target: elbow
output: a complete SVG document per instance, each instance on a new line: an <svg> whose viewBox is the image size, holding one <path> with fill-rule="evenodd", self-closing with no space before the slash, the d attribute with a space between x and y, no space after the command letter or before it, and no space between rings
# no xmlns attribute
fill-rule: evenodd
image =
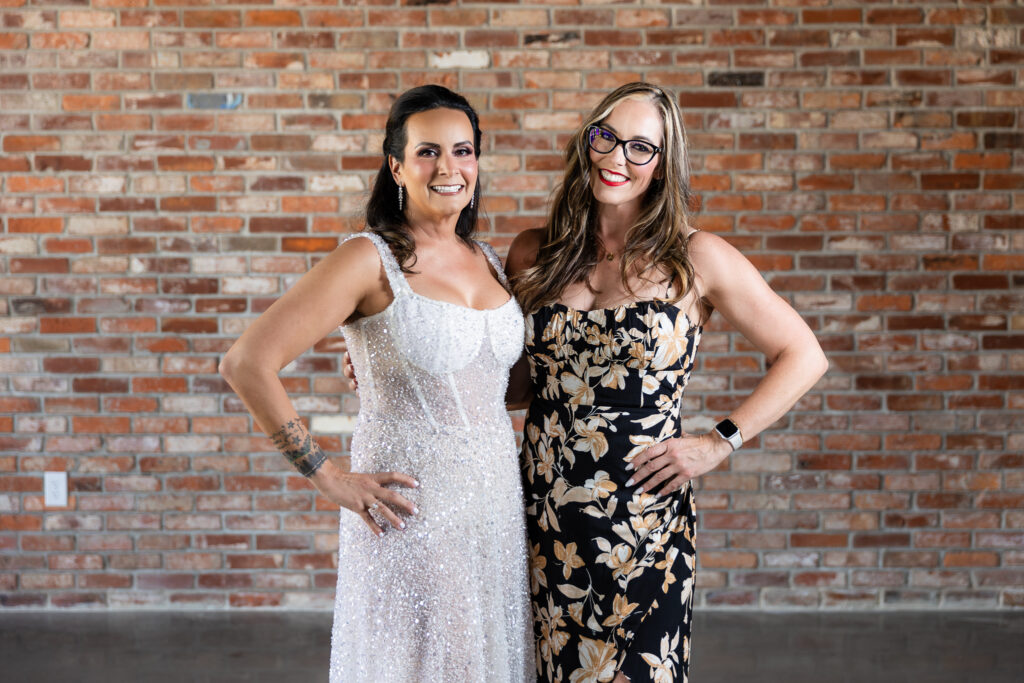
<svg viewBox="0 0 1024 683"><path fill-rule="evenodd" d="M264 382L276 375L277 371L270 368L282 366L274 366L261 351L245 345L241 342L236 342L224 355L218 364L218 372L236 393L249 390L248 387L260 382Z"/></svg>
<svg viewBox="0 0 1024 683"><path fill-rule="evenodd" d="M815 371L816 375L815 380L816 381L825 375L829 369L830 363L823 350L818 345L817 352L817 357L815 361Z"/></svg>
<svg viewBox="0 0 1024 683"><path fill-rule="evenodd" d="M526 397L510 401L506 401L506 411L511 412L529 409L532 402L532 398L528 396Z"/></svg>
<svg viewBox="0 0 1024 683"><path fill-rule="evenodd" d="M791 348L779 354L776 358L767 360L767 367L770 369L780 361L785 360L789 368L805 378L809 387L814 385L817 381L827 373L830 365L827 357L817 341L800 346Z"/></svg>
<svg viewBox="0 0 1024 683"><path fill-rule="evenodd" d="M228 384L234 386L236 377L238 377L242 359L241 355L236 344L229 349L223 356L218 365L218 372Z"/></svg>

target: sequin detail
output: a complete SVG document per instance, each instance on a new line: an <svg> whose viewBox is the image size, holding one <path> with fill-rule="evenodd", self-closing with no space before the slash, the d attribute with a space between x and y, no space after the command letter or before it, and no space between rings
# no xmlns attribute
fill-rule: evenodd
<svg viewBox="0 0 1024 683"><path fill-rule="evenodd" d="M521 353L524 335L523 318L514 299L492 310L477 310L430 299L413 293L383 239L372 233L358 233L376 245L395 299L384 311L342 327L360 383L360 411L351 444L352 468L364 472L401 471L419 480L420 488L400 491L419 508L419 515L403 518L408 527L402 531L386 528L384 538L376 538L356 515L342 509L339 536L339 573L332 634L331 683L399 683L451 681L526 682L535 681L528 591L524 512L514 432L503 402L509 369ZM487 245L481 245L503 284L507 287L499 260Z"/></svg>

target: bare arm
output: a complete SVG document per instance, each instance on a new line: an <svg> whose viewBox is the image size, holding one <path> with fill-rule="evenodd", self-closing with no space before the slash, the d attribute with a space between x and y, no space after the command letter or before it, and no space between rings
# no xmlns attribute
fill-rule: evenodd
<svg viewBox="0 0 1024 683"><path fill-rule="evenodd" d="M827 370L828 362L815 336L799 314L781 297L773 291L749 260L724 240L714 235L700 232L691 241L691 253L703 293L721 315L766 357L769 369L752 393L729 417L739 426L744 440L754 437L786 413L817 381Z"/></svg>
<svg viewBox="0 0 1024 683"><path fill-rule="evenodd" d="M766 356L770 368L752 392L729 416L738 427L745 442L757 435L783 415L808 391L827 370L828 362L813 333L796 311L771 289L753 265L738 251L718 236L702 232L691 237L690 252L699 291L741 334ZM637 482L657 472L642 488L650 490L667 482L661 493L673 490L693 478L713 469L732 452L732 447L715 433L674 439L652 446L634 460Z"/></svg>
<svg viewBox="0 0 1024 683"><path fill-rule="evenodd" d="M249 327L222 358L219 370L245 404L262 430L269 435L282 454L329 499L360 514L375 533L382 533L368 512L380 501L412 512L412 504L382 484L395 482L414 487L415 482L409 477L392 473L368 475L344 472L327 460L292 406L278 375L282 368L352 315L386 305L389 295L381 276L380 261L375 248L369 240L355 239L341 246L316 265ZM379 511L395 527L405 526L385 504Z"/></svg>
<svg viewBox="0 0 1024 683"><path fill-rule="evenodd" d="M528 358L524 353L511 369L505 399L506 409L510 411L527 409L532 402L532 394L531 390L532 378L531 378Z"/></svg>
<svg viewBox="0 0 1024 683"><path fill-rule="evenodd" d="M510 279L517 273L529 268L535 263L540 246L543 239L543 230L538 228L524 231L514 239L510 247L505 269L507 275ZM506 393L506 409L511 410L526 409L532 401L533 396L531 390L532 381L529 368L529 361L524 353L510 371L509 383Z"/></svg>

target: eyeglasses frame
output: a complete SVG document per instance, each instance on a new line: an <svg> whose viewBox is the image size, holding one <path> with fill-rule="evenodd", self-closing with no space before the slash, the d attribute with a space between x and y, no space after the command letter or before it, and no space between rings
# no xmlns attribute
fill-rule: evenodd
<svg viewBox="0 0 1024 683"><path fill-rule="evenodd" d="M614 151L616 147L622 146L624 159L635 166L643 166L648 164L653 161L656 155L662 153L663 148L643 139L635 139L623 140L619 138L613 132L595 124L588 126L586 133L588 147L599 154L610 154ZM636 162L630 159L627 152L626 144L630 142L639 142L654 148L654 152L648 160L644 162ZM595 148L593 144L593 137L591 133L594 130L603 132L611 136L615 140L615 144L608 152L603 152Z"/></svg>

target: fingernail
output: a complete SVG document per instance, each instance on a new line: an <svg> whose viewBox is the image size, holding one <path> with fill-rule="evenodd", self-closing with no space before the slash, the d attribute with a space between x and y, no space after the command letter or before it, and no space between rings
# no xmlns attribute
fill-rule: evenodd
<svg viewBox="0 0 1024 683"><path fill-rule="evenodd" d="M412 514L419 514L419 510L418 508L414 506L412 510Z"/></svg>
<svg viewBox="0 0 1024 683"><path fill-rule="evenodd" d="M634 482L634 478L630 478L626 483L625 485L628 486L632 486Z"/></svg>
<svg viewBox="0 0 1024 683"><path fill-rule="evenodd" d="M381 531L377 533L377 536L380 538L382 538L384 535L383 531Z"/></svg>
<svg viewBox="0 0 1024 683"><path fill-rule="evenodd" d="M638 487L636 491L637 494L641 494L644 492L644 488L641 486L642 487Z"/></svg>
<svg viewBox="0 0 1024 683"><path fill-rule="evenodd" d="M406 524L404 522L400 522L399 526L400 526L401 529L405 529L406 528Z"/></svg>
<svg viewBox="0 0 1024 683"><path fill-rule="evenodd" d="M633 468L633 464L631 463L627 463L625 466L625 470L627 471L631 471Z"/></svg>
<svg viewBox="0 0 1024 683"><path fill-rule="evenodd" d="M413 480L413 483L414 487L419 487L420 485L421 484L417 481L419 480Z"/></svg>

